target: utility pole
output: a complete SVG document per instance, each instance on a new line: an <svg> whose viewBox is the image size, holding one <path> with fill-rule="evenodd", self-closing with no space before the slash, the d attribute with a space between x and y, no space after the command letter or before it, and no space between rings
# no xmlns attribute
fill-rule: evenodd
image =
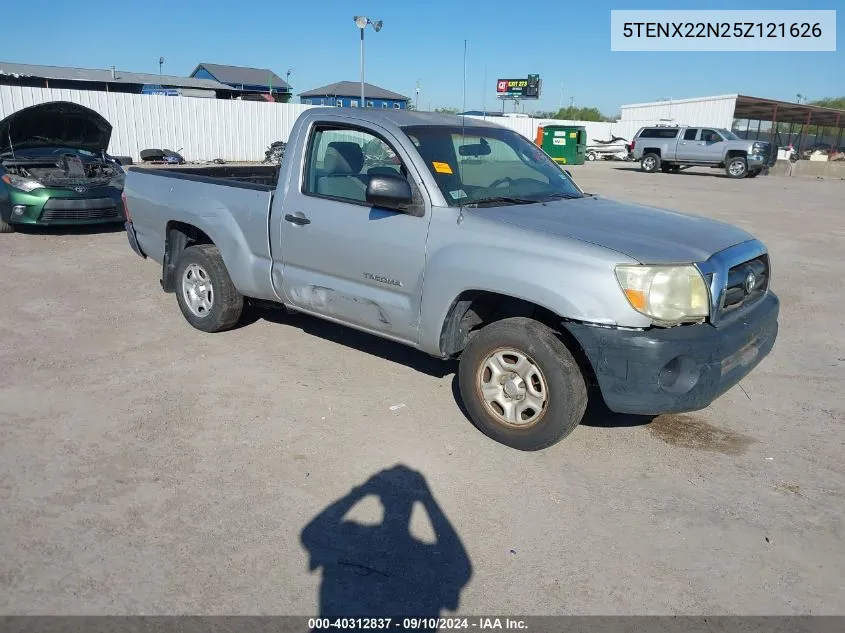
<svg viewBox="0 0 845 633"><path fill-rule="evenodd" d="M415 107L417 111L419 111L419 107L420 85L420 81L419 78L416 82L416 92Z"/></svg>

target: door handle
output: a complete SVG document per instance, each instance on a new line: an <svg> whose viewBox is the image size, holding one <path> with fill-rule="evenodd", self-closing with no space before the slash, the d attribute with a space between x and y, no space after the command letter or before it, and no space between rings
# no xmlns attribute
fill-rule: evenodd
<svg viewBox="0 0 845 633"><path fill-rule="evenodd" d="M285 214L285 220L298 225L305 225L310 224L311 220L301 214L297 215L289 214Z"/></svg>

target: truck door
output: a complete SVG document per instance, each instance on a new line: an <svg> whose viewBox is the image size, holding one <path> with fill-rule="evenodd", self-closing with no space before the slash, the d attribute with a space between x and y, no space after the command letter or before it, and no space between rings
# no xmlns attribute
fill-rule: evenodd
<svg viewBox="0 0 845 633"><path fill-rule="evenodd" d="M281 225L281 250L274 258L274 281L278 280L277 269L282 266L281 283L284 301L301 310L415 344L417 339L430 203L416 183L421 181L416 173L409 174L411 162L398 150L399 144L386 132L334 123L315 125L304 147L304 170L300 183L292 176L278 216ZM364 200L369 176L378 172L408 176L423 213L422 217L373 206Z"/></svg>
<svg viewBox="0 0 845 633"><path fill-rule="evenodd" d="M697 162L720 163L724 145L724 140L719 133L712 129L702 128L699 132L697 139L688 145L692 148L689 159Z"/></svg>
<svg viewBox="0 0 845 633"><path fill-rule="evenodd" d="M684 131L684 133L679 140L676 153L676 159L679 161L689 160L694 161L699 160L696 158L697 154L697 138L698 128L689 128Z"/></svg>
<svg viewBox="0 0 845 633"><path fill-rule="evenodd" d="M699 160L705 161L711 163L720 163L725 149L725 140L720 133L712 129L702 128L699 137L699 144L698 146L701 158Z"/></svg>

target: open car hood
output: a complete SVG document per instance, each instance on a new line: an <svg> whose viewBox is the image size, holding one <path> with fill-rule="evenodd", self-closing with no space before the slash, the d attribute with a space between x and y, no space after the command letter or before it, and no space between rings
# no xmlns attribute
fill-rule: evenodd
<svg viewBox="0 0 845 633"><path fill-rule="evenodd" d="M65 147L97 153L104 153L108 147L112 131L112 125L97 112L79 104L62 101L54 101L33 106L14 112L0 122L0 154L20 149L28 149L42 147Z"/></svg>

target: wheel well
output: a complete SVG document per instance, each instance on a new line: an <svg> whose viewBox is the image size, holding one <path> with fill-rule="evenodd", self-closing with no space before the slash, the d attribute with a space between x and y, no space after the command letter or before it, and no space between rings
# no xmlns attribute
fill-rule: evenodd
<svg viewBox="0 0 845 633"><path fill-rule="evenodd" d="M588 381L595 383L594 371L582 347L571 333L563 326L561 317L548 309L529 301L494 292L471 290L462 293L453 301L441 331L440 342L441 352L448 357L457 357L466 346L471 337L482 328L491 323L512 317L527 317L542 323L555 331L574 357Z"/></svg>
<svg viewBox="0 0 845 633"><path fill-rule="evenodd" d="M726 158L731 158L739 156L740 157L747 157L747 152L743 150L729 150L727 153Z"/></svg>
<svg viewBox="0 0 845 633"><path fill-rule="evenodd" d="M173 293L175 286L175 271L176 263L182 251L190 246L198 244L213 244L213 242L205 232L194 226L183 222L171 221L166 225L165 240L165 250L162 265L162 272L161 285L164 291Z"/></svg>
<svg viewBox="0 0 845 633"><path fill-rule="evenodd" d="M643 152L643 156L644 156L648 154L655 154L659 156L661 156L661 152L660 148L644 148Z"/></svg>

